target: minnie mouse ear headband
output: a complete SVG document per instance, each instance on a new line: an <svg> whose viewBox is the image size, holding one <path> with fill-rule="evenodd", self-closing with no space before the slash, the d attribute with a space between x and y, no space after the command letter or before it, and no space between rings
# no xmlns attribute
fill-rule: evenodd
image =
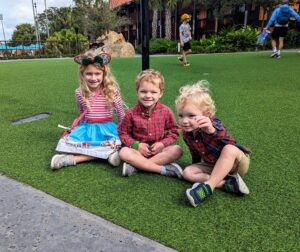
<svg viewBox="0 0 300 252"><path fill-rule="evenodd" d="M95 56L94 56L90 54L81 54L75 57L74 60L77 63L81 65L85 65L86 66L90 64L95 64L101 67L105 67L111 60L111 55L105 52L101 52L101 53Z"/></svg>

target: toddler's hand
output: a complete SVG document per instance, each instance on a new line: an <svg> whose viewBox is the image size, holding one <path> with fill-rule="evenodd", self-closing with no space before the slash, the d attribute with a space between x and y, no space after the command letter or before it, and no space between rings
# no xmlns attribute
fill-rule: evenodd
<svg viewBox="0 0 300 252"><path fill-rule="evenodd" d="M154 155L158 154L160 152L164 149L164 144L160 142L157 142L155 143L150 146L151 154Z"/></svg>
<svg viewBox="0 0 300 252"><path fill-rule="evenodd" d="M149 150L149 145L145 143L139 143L138 150L142 155L146 157L150 157L152 154L150 148Z"/></svg>
<svg viewBox="0 0 300 252"><path fill-rule="evenodd" d="M199 128L205 132L209 134L213 134L216 130L213 126L210 118L205 116L197 116L196 118L195 116L195 121Z"/></svg>

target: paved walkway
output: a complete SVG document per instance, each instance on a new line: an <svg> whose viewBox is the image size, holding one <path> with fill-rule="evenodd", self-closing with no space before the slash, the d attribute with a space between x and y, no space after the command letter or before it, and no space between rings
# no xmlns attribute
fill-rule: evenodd
<svg viewBox="0 0 300 252"><path fill-rule="evenodd" d="M78 208L64 202L36 189L18 182L0 174L0 252L7 252L13 251L24 252L38 251L45 252L85 252L89 251L94 252L106 251L113 252L140 251L145 252L149 251L170 252L176 251L140 235L134 233Z"/></svg>

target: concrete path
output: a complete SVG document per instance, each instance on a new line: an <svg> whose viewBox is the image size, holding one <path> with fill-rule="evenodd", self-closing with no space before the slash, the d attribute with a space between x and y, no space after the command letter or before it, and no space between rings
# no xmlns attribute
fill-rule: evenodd
<svg viewBox="0 0 300 252"><path fill-rule="evenodd" d="M38 251L45 252L85 252L89 251L94 252L106 251L113 252L140 251L145 252L149 251L170 252L176 251L140 235L134 233L78 208L64 202L36 189L18 182L0 174L0 252L7 252L13 251L24 252Z"/></svg>

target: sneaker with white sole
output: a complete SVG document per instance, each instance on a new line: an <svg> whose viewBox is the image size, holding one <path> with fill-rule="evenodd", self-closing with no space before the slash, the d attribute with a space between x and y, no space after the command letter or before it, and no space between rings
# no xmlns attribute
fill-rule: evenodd
<svg viewBox="0 0 300 252"><path fill-rule="evenodd" d="M119 153L120 152L116 151L112 153L111 153L108 158L108 163L113 166L115 166L115 167L120 165L121 161L120 156L119 158Z"/></svg>
<svg viewBox="0 0 300 252"><path fill-rule="evenodd" d="M182 169L178 164L174 163L171 163L163 166L166 168L166 176L175 177L180 178L178 179L183 179L183 173Z"/></svg>
<svg viewBox="0 0 300 252"><path fill-rule="evenodd" d="M272 58L279 56L278 55L278 51L273 52L270 56Z"/></svg>
<svg viewBox="0 0 300 252"><path fill-rule="evenodd" d="M127 175L128 177L133 175L133 174L137 172L137 169L131 165L125 162L123 164L122 172L122 176L126 177Z"/></svg>
<svg viewBox="0 0 300 252"><path fill-rule="evenodd" d="M190 203L193 207L195 207L203 202L212 195L212 191L211 187L207 184L201 183L194 183L192 187L192 188L186 190L186 194Z"/></svg>
<svg viewBox="0 0 300 252"><path fill-rule="evenodd" d="M54 170L60 169L60 168L68 166L76 165L75 159L73 155L57 154L58 155L54 155L51 161L51 169Z"/></svg>
<svg viewBox="0 0 300 252"><path fill-rule="evenodd" d="M183 58L181 57L177 57L177 58L179 62L179 63L183 63Z"/></svg>
<svg viewBox="0 0 300 252"><path fill-rule="evenodd" d="M237 194L240 195L245 195L249 194L249 190L247 186L239 174L235 174L237 175L228 175L225 179L225 181L221 189L224 191Z"/></svg>

